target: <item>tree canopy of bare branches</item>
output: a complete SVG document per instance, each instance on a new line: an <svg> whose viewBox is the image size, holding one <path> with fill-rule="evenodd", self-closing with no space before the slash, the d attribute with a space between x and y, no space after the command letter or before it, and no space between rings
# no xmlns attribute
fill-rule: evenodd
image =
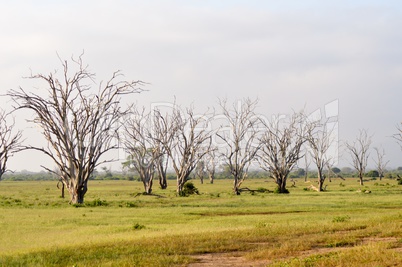
<svg viewBox="0 0 402 267"><path fill-rule="evenodd" d="M8 121L9 115L4 111L0 109L0 180L5 172L7 171L7 164L10 157L11 157L22 148L21 141L22 135L21 131L14 131L14 125L15 127L14 120L12 123Z"/></svg>
<svg viewBox="0 0 402 267"><path fill-rule="evenodd" d="M363 185L363 179L369 156L369 149L372 141L366 130L360 130L359 134L356 139L353 143L350 143L346 142L346 147L350 154L352 160L352 164L358 173L360 184L361 185Z"/></svg>
<svg viewBox="0 0 402 267"><path fill-rule="evenodd" d="M288 193L286 186L287 179L289 174L298 161L302 158L301 149L306 140L306 135L308 131L309 124L307 124L303 113L294 113L294 114L285 118L277 117L270 122L264 122L266 128L265 132L261 138L261 150L259 158L261 167L270 173L270 174L277 184L277 189L279 193Z"/></svg>
<svg viewBox="0 0 402 267"><path fill-rule="evenodd" d="M163 146L170 159L177 178L177 193L181 195L184 184L189 178L191 173L197 165L200 160L211 150L211 132L208 126L209 120L205 115L199 116L195 115L192 108L188 108L184 113L176 104L170 114L163 115L159 112L155 112L157 123L154 124L163 132L158 136L162 139L158 140Z"/></svg>
<svg viewBox="0 0 402 267"><path fill-rule="evenodd" d="M126 81L121 79L122 74L118 71L113 73L112 77L104 83L100 83L98 90L92 90L91 84L94 84L94 74L89 71L87 66L82 62L82 56L67 62L61 60L62 70L59 75L56 71L46 75L42 74L31 75L29 78L45 82L41 92L46 92L47 96L42 96L37 93L30 93L21 88L17 90L11 90L7 93L15 101L17 109L27 109L33 111L35 117L31 121L40 127L47 142L47 147L38 147L30 146L26 148L42 151L53 160L60 174L60 178L65 185L71 197L70 203L83 203L87 187L88 180L95 168L102 163L111 161L110 159L100 160L101 156L107 152L118 147L118 142L113 142L119 126L119 119L128 111L121 108L119 104L121 96L142 91L139 87L143 82L137 81ZM42 166L45 170L56 174L53 168Z"/></svg>
<svg viewBox="0 0 402 267"><path fill-rule="evenodd" d="M260 148L258 137L258 127L260 120L255 114L255 110L258 100L252 101L249 99L244 99L238 103L234 103L232 107L229 107L226 100L220 100L219 104L223 115L226 121L226 125L222 125L220 130L217 132L217 136L222 140L225 146L221 155L228 167L230 172L234 179L233 186L233 191L237 196L241 192L240 187L243 182L246 179L249 167L254 160L257 153Z"/></svg>
<svg viewBox="0 0 402 267"><path fill-rule="evenodd" d="M327 123L312 122L311 127L308 127L307 137L310 157L316 166L318 173L318 191L323 191L323 186L325 181L324 168L327 167L330 171L330 167L333 163L333 156L329 151L332 145L335 141L333 133L334 127L329 126L329 128Z"/></svg>

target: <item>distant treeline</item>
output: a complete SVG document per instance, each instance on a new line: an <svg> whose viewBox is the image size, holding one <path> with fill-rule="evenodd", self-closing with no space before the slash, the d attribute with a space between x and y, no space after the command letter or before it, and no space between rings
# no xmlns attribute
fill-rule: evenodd
<svg viewBox="0 0 402 267"><path fill-rule="evenodd" d="M60 179L55 175L44 171L38 172L30 172L25 171L21 172L5 173L2 180L15 181L50 181L52 180L56 181ZM113 172L108 170L106 171L95 171L93 177L92 175L91 180L118 180L141 181L141 180L138 174L130 172ZM341 169L334 167L329 171L327 170L326 176L332 178L357 177L358 174L352 168L346 167ZM295 179L296 178L317 178L317 171L313 170L306 172L304 168L298 168L290 173L289 178ZM247 177L253 179L265 179L269 178L269 173L265 171L258 170L249 172ZM397 168L392 170L388 170L385 174L383 178L392 179L398 178L398 176L402 176L402 167ZM233 179L227 171L222 171L215 174L215 179ZM377 170L371 170L366 173L365 177L378 178L379 176ZM173 172L167 174L167 180L176 180L176 176ZM193 181L201 178L192 176L191 178ZM203 177L206 183L208 179L207 175ZM154 177L155 181L158 177Z"/></svg>

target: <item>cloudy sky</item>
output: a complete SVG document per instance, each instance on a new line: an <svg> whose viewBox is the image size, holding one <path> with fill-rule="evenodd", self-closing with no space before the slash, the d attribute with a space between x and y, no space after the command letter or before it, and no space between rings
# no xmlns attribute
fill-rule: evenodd
<svg viewBox="0 0 402 267"><path fill-rule="evenodd" d="M131 97L133 101L145 106L155 103L175 101L184 106L192 104L199 109L216 106L218 98L227 98L232 101L246 97L259 99L258 112L267 116L305 108L309 113L319 109L325 117L325 105L338 101L339 140L353 140L360 129L368 129L373 136L373 146L384 146L391 167L402 166L402 151L391 137L396 131L396 125L402 121L402 2L389 0L283 1L232 0L212 1L205 0L89 1L39 1L0 1L1 42L0 47L0 93L5 94L8 89L22 87L28 91L33 90L32 80L21 78L31 73L47 73L61 67L57 54L66 59L85 51L84 60L97 75L97 81L108 79L113 71L122 70L127 79L141 80L150 83L146 87L149 91ZM9 166L15 170L40 170L39 164L48 164L47 159L36 152L29 152L11 158ZM30 114L18 113L16 118L20 127L27 127L26 142L39 142L35 133L38 129L23 122ZM1 97L2 107L8 109L12 105L6 97ZM342 165L348 165L348 155L340 153L344 159Z"/></svg>

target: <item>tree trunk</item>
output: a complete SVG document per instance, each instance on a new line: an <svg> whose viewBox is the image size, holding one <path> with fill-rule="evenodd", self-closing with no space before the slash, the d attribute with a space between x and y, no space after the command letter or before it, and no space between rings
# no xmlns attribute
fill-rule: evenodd
<svg viewBox="0 0 402 267"><path fill-rule="evenodd" d="M70 195L71 197L70 204L83 204L84 202L84 197L87 191L87 181L83 181L85 182L81 185L77 185L76 188L73 188L69 189Z"/></svg>
<svg viewBox="0 0 402 267"><path fill-rule="evenodd" d="M180 195L181 195L181 193L183 190L184 182L181 181L181 179L178 179L177 182L177 194Z"/></svg>
<svg viewBox="0 0 402 267"><path fill-rule="evenodd" d="M319 179L319 187L318 188L319 192L322 192L323 191L323 187L324 181L323 179Z"/></svg>
<svg viewBox="0 0 402 267"><path fill-rule="evenodd" d="M318 186L319 184L318 188L319 192L322 192L323 191L323 187L325 179L325 175L324 177L323 172L321 169L318 169Z"/></svg>
<svg viewBox="0 0 402 267"><path fill-rule="evenodd" d="M167 187L167 180L166 173L163 169L163 166L158 166L159 186L160 184L161 189L166 189Z"/></svg>
<svg viewBox="0 0 402 267"><path fill-rule="evenodd" d="M61 194L61 198L65 198L65 186L63 182L62 183Z"/></svg>
<svg viewBox="0 0 402 267"><path fill-rule="evenodd" d="M214 182L214 174L213 173L209 173L209 180L212 185Z"/></svg>
<svg viewBox="0 0 402 267"><path fill-rule="evenodd" d="M359 174L359 181L361 186L363 186L363 175L361 174Z"/></svg>
<svg viewBox="0 0 402 267"><path fill-rule="evenodd" d="M143 181L145 193L147 194L151 194L152 193L152 189L153 179L149 179L148 181L143 180L145 181Z"/></svg>
<svg viewBox="0 0 402 267"><path fill-rule="evenodd" d="M289 193L289 192L286 188L286 178L288 177L283 177L278 179L277 178L278 192L279 193Z"/></svg>

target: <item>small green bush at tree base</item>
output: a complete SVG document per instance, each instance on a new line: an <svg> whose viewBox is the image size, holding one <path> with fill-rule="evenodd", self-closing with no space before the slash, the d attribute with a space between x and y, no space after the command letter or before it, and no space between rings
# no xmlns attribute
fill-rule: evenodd
<svg viewBox="0 0 402 267"><path fill-rule="evenodd" d="M180 196L187 196L195 194L199 194L199 192L197 188L196 188L192 182L186 182L183 187L183 189L180 193Z"/></svg>
<svg viewBox="0 0 402 267"><path fill-rule="evenodd" d="M274 193L279 194L289 194L289 190L287 189L285 189L282 193L279 187L276 187L274 191Z"/></svg>

